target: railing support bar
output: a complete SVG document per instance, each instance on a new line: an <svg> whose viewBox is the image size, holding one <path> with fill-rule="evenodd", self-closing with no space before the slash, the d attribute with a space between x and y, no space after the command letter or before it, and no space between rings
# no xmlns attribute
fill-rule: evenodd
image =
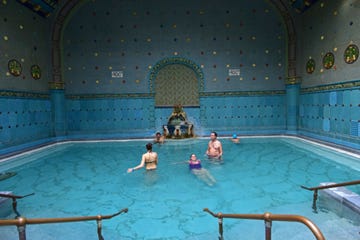
<svg viewBox="0 0 360 240"><path fill-rule="evenodd" d="M313 199L313 203L312 207L315 213L317 213L317 208L316 204L318 197L318 189L316 189L314 190Z"/></svg>
<svg viewBox="0 0 360 240"><path fill-rule="evenodd" d="M25 225L21 225L23 226L19 226L17 227L19 236L19 240L26 240L26 232L25 227L26 229Z"/></svg>
<svg viewBox="0 0 360 240"><path fill-rule="evenodd" d="M19 217L15 220L16 222L18 232L19 240L26 240L26 219L22 217Z"/></svg>
<svg viewBox="0 0 360 240"><path fill-rule="evenodd" d="M272 221L270 220L266 220L264 221L265 223L265 239L267 240L271 240L272 234Z"/></svg>
<svg viewBox="0 0 360 240"><path fill-rule="evenodd" d="M99 219L97 221L97 227L98 239L100 240L104 240L104 239L101 232L102 228L102 221L103 220Z"/></svg>
<svg viewBox="0 0 360 240"><path fill-rule="evenodd" d="M221 217L218 218L219 230L219 240L224 240L223 235L223 218Z"/></svg>

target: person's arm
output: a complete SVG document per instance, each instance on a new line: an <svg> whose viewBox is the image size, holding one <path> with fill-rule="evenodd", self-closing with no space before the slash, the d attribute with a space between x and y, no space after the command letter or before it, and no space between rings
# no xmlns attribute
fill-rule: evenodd
<svg viewBox="0 0 360 240"><path fill-rule="evenodd" d="M209 155L210 147L210 141L208 144L207 152L206 150L206 155Z"/></svg>
<svg viewBox="0 0 360 240"><path fill-rule="evenodd" d="M132 168L130 168L126 171L129 173L139 169L143 167L145 163L145 154L143 154L142 157L141 163L138 165Z"/></svg>
<svg viewBox="0 0 360 240"><path fill-rule="evenodd" d="M221 157L223 153L222 146L221 142L219 140L219 157Z"/></svg>
<svg viewBox="0 0 360 240"><path fill-rule="evenodd" d="M156 166L158 163L158 155L159 154L155 153L155 160Z"/></svg>

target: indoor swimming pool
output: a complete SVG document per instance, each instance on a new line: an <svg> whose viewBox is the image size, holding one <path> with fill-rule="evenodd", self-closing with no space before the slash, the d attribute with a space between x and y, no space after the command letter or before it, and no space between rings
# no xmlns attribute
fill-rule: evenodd
<svg viewBox="0 0 360 240"><path fill-rule="evenodd" d="M102 234L106 240L127 239L218 239L218 220L202 210L208 207L212 212L235 213L257 213L292 214L305 216L316 224L328 240L350 239L360 239L360 222L346 216L339 216L333 212L321 207L321 191L318 214L312 211L312 193L301 188L301 185L312 187L317 186L322 182L345 182L359 179L360 167L360 157L354 154L350 155L297 138L283 137L266 137L262 138L243 138L239 144L232 143L229 138L219 138L223 145L224 154L222 162L209 161L204 155L209 139L170 140L161 145L155 144L153 148L159 155L158 170L147 172L143 169L128 174L127 169L139 164L142 153L146 152L145 145L149 140L86 142L70 142L51 146L0 162L0 172L15 171L16 175L0 182L0 191L11 191L16 195L36 194L18 200L18 211L27 218L43 218L102 215L112 214L124 208L129 208L128 212L102 222L103 227ZM26 229L28 239L66 240L71 239L87 240L98 239L95 221L58 224L28 225ZM224 239L231 239L264 239L264 222L252 220L224 219ZM289 239L294 240L315 239L309 229L299 223L273 222L273 239ZM202 165L215 178L216 183L211 185L193 175L185 162L193 152L202 160ZM18 239L16 226L7 226L0 229L0 239ZM360 186L350 186L350 190L360 194ZM7 219L14 217L14 213L10 213Z"/></svg>

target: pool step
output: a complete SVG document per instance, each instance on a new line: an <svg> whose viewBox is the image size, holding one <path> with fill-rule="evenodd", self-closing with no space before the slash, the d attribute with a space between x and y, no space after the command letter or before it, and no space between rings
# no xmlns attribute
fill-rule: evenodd
<svg viewBox="0 0 360 240"><path fill-rule="evenodd" d="M360 195L357 194L344 187L336 187L334 188L330 188L321 190L321 201L322 205L342 216L352 216L349 218L356 218L351 220L360 221ZM333 182L325 182L320 184L320 186L324 186L333 184L337 184ZM335 202L330 200L337 200Z"/></svg>

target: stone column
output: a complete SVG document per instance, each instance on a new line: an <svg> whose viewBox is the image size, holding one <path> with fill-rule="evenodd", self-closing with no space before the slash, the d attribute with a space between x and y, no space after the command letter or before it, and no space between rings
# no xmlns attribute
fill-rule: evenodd
<svg viewBox="0 0 360 240"><path fill-rule="evenodd" d="M53 82L51 83L50 84L50 94L52 113L53 128L53 132L55 137L62 137L66 136L67 132L66 110L66 106L65 93L63 83L59 82Z"/></svg>
<svg viewBox="0 0 360 240"><path fill-rule="evenodd" d="M300 78L293 77L288 79L286 83L286 133L289 134L297 134L298 126L299 110L300 82Z"/></svg>

